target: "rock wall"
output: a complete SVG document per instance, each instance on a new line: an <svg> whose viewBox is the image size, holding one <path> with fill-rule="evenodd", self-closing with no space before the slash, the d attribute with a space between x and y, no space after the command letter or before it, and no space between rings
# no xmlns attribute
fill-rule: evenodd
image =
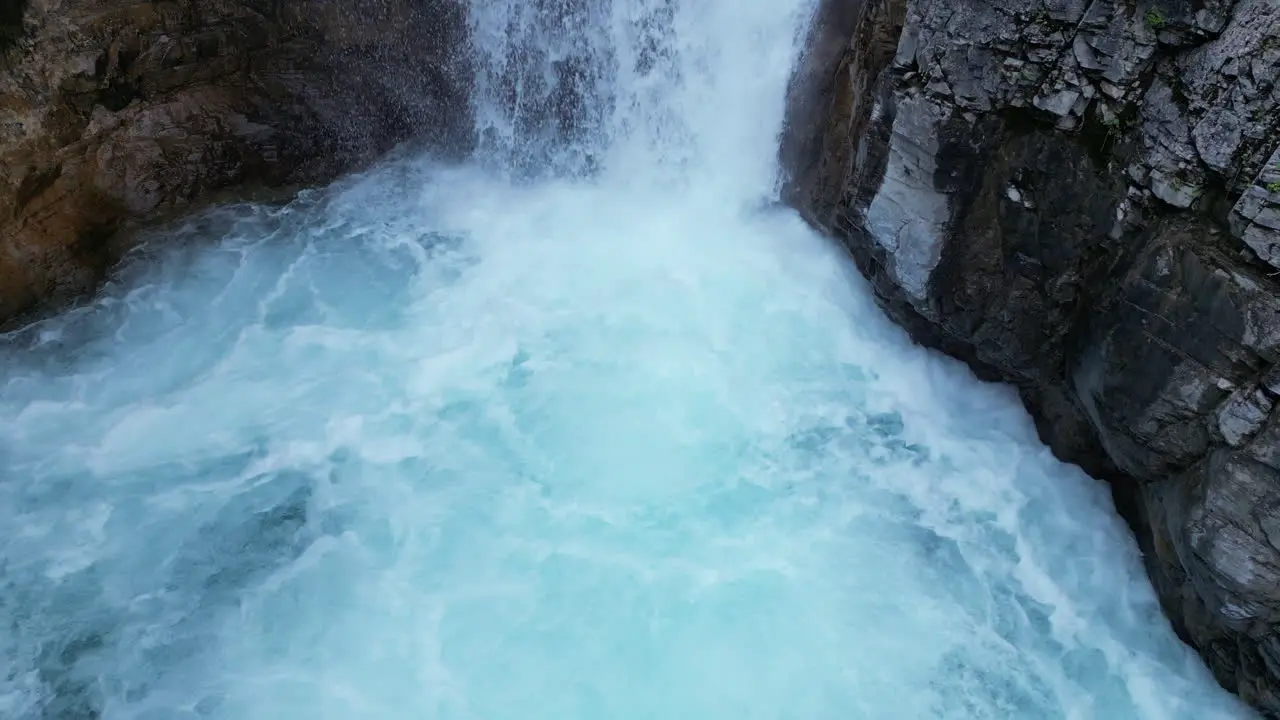
<svg viewBox="0 0 1280 720"><path fill-rule="evenodd" d="M95 285L121 249L109 240L124 223L173 208L226 187L295 185L323 181L414 136L442 151L462 152L470 142L465 57L465 12L458 0L0 0L0 179L0 325L44 302L73 298Z"/></svg>
<svg viewBox="0 0 1280 720"><path fill-rule="evenodd" d="M887 311L923 342L968 361L982 377L1015 384L1055 453L1114 483L1120 507L1136 530L1155 586L1177 630L1201 652L1219 681L1271 717L1280 717L1280 154L1280 0L826 0L792 93L782 157L789 174L787 197L813 223L845 243Z"/></svg>
<svg viewBox="0 0 1280 720"><path fill-rule="evenodd" d="M8 0L0 4L0 53L5 51L22 36L23 29L22 24L25 11L26 0Z"/></svg>

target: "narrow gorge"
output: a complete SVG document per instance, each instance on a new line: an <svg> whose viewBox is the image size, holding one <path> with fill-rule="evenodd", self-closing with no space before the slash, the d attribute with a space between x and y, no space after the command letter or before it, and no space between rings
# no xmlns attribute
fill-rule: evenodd
<svg viewBox="0 0 1280 720"><path fill-rule="evenodd" d="M0 717L22 720L397 718L1031 718L1180 719L1280 717L1280 365L1280 89L1280 3L1276 0L936 0L18 0L0 6Z"/></svg>

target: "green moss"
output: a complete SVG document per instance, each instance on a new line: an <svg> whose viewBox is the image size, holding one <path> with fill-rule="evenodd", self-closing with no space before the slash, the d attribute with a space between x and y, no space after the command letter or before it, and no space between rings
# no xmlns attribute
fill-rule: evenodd
<svg viewBox="0 0 1280 720"><path fill-rule="evenodd" d="M1119 133L1125 131L1128 127L1127 120L1116 113L1102 120L1102 125L1110 131Z"/></svg>
<svg viewBox="0 0 1280 720"><path fill-rule="evenodd" d="M1272 181L1266 185L1267 190L1271 193L1276 194L1280 194L1280 181Z"/></svg>
<svg viewBox="0 0 1280 720"><path fill-rule="evenodd" d="M0 54L5 51L17 41L23 35L23 18L28 0L0 0Z"/></svg>
<svg viewBox="0 0 1280 720"><path fill-rule="evenodd" d="M1157 8L1153 8L1145 13L1145 19L1148 25L1157 29L1161 27L1166 23L1166 19L1162 12Z"/></svg>

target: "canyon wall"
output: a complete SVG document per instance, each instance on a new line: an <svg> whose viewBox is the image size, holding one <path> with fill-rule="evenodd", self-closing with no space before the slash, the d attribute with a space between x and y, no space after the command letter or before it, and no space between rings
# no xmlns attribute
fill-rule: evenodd
<svg viewBox="0 0 1280 720"><path fill-rule="evenodd" d="M825 0L791 94L782 158L789 174L787 197L814 224L844 242L889 313L923 342L968 361L982 377L1016 384L1047 441L1060 456L1111 482L1143 548L1153 582L1177 630L1201 651L1218 680L1272 717L1280 717L1280 149L1280 0ZM0 5L0 324L92 289L122 250L118 229L228 188L285 187L325 181L412 137L445 154L464 153L471 145L464 12L456 0L18 0Z"/></svg>
<svg viewBox="0 0 1280 720"><path fill-rule="evenodd" d="M94 287L123 248L113 240L122 226L205 197L222 188L284 187L325 181L413 137L446 154L465 152L469 139L466 53L457 51L466 40L465 7L452 0L175 0L6 0L0 15L0 325L40 305L73 298Z"/></svg>
<svg viewBox="0 0 1280 720"><path fill-rule="evenodd" d="M1014 383L1056 454L1113 483L1120 508L1133 525L1157 591L1178 632L1200 651L1220 682L1271 717L1280 717L1280 165L1280 0L827 0L811 36L809 57L794 81L782 156L788 173L787 198L815 225L844 242L887 311L919 341L967 361L981 377Z"/></svg>

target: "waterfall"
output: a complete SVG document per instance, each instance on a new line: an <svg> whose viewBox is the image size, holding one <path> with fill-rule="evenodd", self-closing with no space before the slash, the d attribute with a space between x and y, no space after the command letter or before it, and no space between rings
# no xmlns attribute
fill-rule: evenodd
<svg viewBox="0 0 1280 720"><path fill-rule="evenodd" d="M537 0L530 2L471 3L469 16L477 69L474 98L482 158L519 175L578 177L594 174L614 179L689 186L726 183L722 173L731 173L755 192L768 193L775 178L774 149L781 122L783 93L812 5L811 0L747 4L679 2L675 0Z"/></svg>
<svg viewBox="0 0 1280 720"><path fill-rule="evenodd" d="M280 206L231 204L154 231L94 302L0 338L0 621L0 716L11 718L298 720L365 718L612 720L666 718L1188 718L1248 718L1170 631L1105 487L1051 457L1011 391L978 383L962 366L916 347L884 318L846 259L789 212L771 206L785 90L813 4L806 0L474 0L469 9L479 150L473 163L446 167L424 157L395 159Z"/></svg>

